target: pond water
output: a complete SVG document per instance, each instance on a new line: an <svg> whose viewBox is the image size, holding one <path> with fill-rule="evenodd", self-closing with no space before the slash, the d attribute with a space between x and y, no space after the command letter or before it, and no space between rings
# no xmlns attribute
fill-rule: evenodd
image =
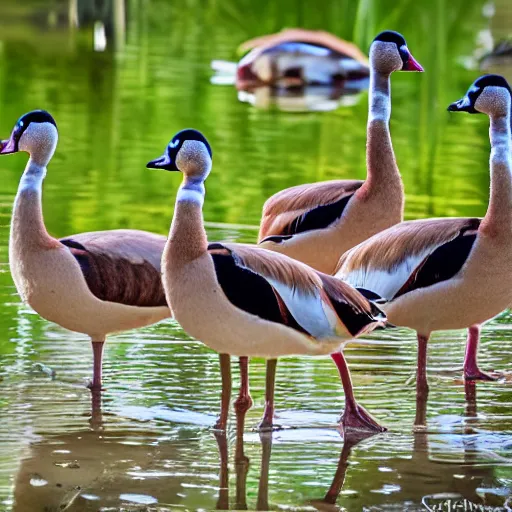
<svg viewBox="0 0 512 512"><path fill-rule="evenodd" d="M90 394L83 384L91 373L92 355L86 339L44 321L19 301L8 270L7 244L11 206L26 156L19 154L0 161L0 510L30 512L121 510L259 509L264 510L452 510L484 505L497 510L512 506L512 384L503 381L464 386L461 379L465 332L436 333L429 349L429 403L416 403L414 383L416 344L413 332L397 329L377 334L346 347L358 398L390 431L375 437L344 442L336 427L343 397L336 369L329 358L284 358L278 367L276 404L279 424L289 428L264 437L252 431L263 411L264 360L251 360L250 374L254 405L245 417L245 432L236 431L234 417L225 437L210 430L218 409L220 385L217 355L186 335L174 321L111 337L106 346L103 408L91 416ZM44 185L45 224L57 237L84 231L129 227L167 233L179 179L169 174L146 170L145 162L159 155L176 130L191 126L206 132L214 150L214 169L208 182L205 214L210 240L255 241L262 204L268 196L289 185L334 178L364 178L367 93L330 113L294 113L256 109L237 100L235 88L210 84L212 59L236 60L236 47L246 39L286 27L324 28L357 43L366 51L374 34L387 27L403 32L414 55L427 71L423 74L396 73L392 79L392 137L407 192L406 217L484 215L488 199L488 119L484 116L448 115L446 105L460 97L479 74L478 58L509 31L512 15L510 0L437 0L325 0L321 5L295 0L165 1L2 0L0 23L0 136L6 138L19 115L34 108L48 109L57 120L61 139ZM505 313L484 327L480 358L483 369L511 369L512 317ZM428 428L414 432L412 427L417 407L426 414ZM490 66L512 80L512 66L497 62Z"/></svg>

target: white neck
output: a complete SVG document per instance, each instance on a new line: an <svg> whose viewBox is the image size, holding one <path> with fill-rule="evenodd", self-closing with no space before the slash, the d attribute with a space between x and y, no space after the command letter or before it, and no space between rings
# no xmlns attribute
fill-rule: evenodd
<svg viewBox="0 0 512 512"><path fill-rule="evenodd" d="M28 190L37 191L41 193L43 181L46 175L46 166L41 165L36 163L31 157L29 160L22 175L18 189L18 194L24 191Z"/></svg>
<svg viewBox="0 0 512 512"><path fill-rule="evenodd" d="M30 158L20 182L14 205L11 222L10 249L11 256L10 257L11 263L21 256L30 247L38 247L51 245L53 240L48 234L44 222L42 210L42 183L46 173L46 167L37 164Z"/></svg>
<svg viewBox="0 0 512 512"><path fill-rule="evenodd" d="M390 75L384 75L372 69L370 75L369 96L369 113L368 118L369 122L376 120L389 123L391 112L390 89Z"/></svg>
<svg viewBox="0 0 512 512"><path fill-rule="evenodd" d="M204 182L201 180L197 180L185 179L181 185L178 191L176 199L177 203L182 202L192 202L199 205L201 209L204 203L205 191Z"/></svg>
<svg viewBox="0 0 512 512"><path fill-rule="evenodd" d="M392 144L389 126L391 111L390 88L390 75L380 73L372 68L370 74L369 107L367 130L367 144L366 153L367 179L363 189L373 195L386 195L395 212L396 223L403 219L403 187Z"/></svg>
<svg viewBox="0 0 512 512"><path fill-rule="evenodd" d="M512 228L512 166L510 112L505 116L495 117L491 117L490 122L490 132L491 152L490 159L491 185L490 200L485 221L485 225L492 226L494 231L506 229L509 232Z"/></svg>

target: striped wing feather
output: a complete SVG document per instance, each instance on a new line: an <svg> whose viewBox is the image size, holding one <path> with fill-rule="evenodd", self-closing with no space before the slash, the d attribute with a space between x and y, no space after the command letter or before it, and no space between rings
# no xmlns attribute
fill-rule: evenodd
<svg viewBox="0 0 512 512"><path fill-rule="evenodd" d="M166 237L142 231L132 230L115 230L111 231L84 233L61 239L60 242L69 249L79 264L90 291L101 300L134 306L145 307L166 306L165 294L161 280L160 261L166 241Z"/></svg>
<svg viewBox="0 0 512 512"><path fill-rule="evenodd" d="M355 287L371 291L389 300L419 288L424 288L451 278L459 272L469 256L474 243L481 220L477 218L445 218L404 222L380 233L352 249L342 256L337 268L336 276L346 280Z"/></svg>
<svg viewBox="0 0 512 512"><path fill-rule="evenodd" d="M258 240L260 241L271 236L287 236L313 229L320 229L326 227L342 216L344 209L357 190L363 185L365 181L355 180L334 180L313 184L305 184L283 190L268 199L264 205Z"/></svg>
<svg viewBox="0 0 512 512"><path fill-rule="evenodd" d="M316 272L305 265L289 258L260 248L238 244L217 244L209 245L209 252L213 259L219 283L229 300L237 307L267 320L285 324L318 339L339 335L341 322L342 331L354 336L369 326L383 320L381 312L353 288L329 276Z"/></svg>

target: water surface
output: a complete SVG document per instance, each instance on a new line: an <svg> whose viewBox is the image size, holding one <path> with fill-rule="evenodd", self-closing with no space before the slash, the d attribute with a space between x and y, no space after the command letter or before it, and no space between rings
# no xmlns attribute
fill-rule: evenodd
<svg viewBox="0 0 512 512"><path fill-rule="evenodd" d="M466 387L460 380L465 332L437 333L429 349L429 404L416 403L413 379L416 349L414 334L404 330L382 332L346 348L358 399L389 429L389 433L362 440L343 440L336 427L343 401L335 365L327 358L286 358L279 364L277 386L278 422L287 428L270 437L251 432L263 411L264 360L251 361L251 385L255 404L246 417L245 436L236 433L234 417L225 438L210 430L218 408L220 384L217 355L185 335L174 321L109 338L105 354L105 391L101 414L91 415L90 395L83 385L91 373L92 356L87 340L43 320L19 301L8 270L7 245L11 206L26 156L21 154L0 160L0 510L35 511L250 509L269 510L429 510L443 501L504 507L512 493L512 387L506 381ZM243 40L291 25L327 29L366 48L376 32L389 27L405 34L412 52L428 71L424 74L396 73L392 79L392 136L407 192L406 218L453 215L482 216L488 203L488 119L484 116L448 115L446 105L459 98L478 75L478 59L494 41L506 35L512 16L507 0L487 4L479 0L322 2L322 9L301 1L141 1L84 2L3 0L0 21L0 137L7 137L17 117L30 109L45 108L55 116L61 137L44 186L44 212L48 231L59 237L83 231L129 227L167 233L172 213L178 176L146 170L145 162L159 155L176 130L191 126L204 131L212 143L215 165L207 184L206 216L209 238L254 242L263 200L286 186L332 178L364 178L367 93L361 94L354 104L328 113L293 113L257 110L238 101L234 88L209 84L211 59L236 59L236 48ZM484 328L480 359L483 368L511 369L512 318L506 312ZM428 428L414 433L412 428L417 406L426 413ZM512 79L512 69L500 62L495 69ZM126 27L116 21L121 7L126 9Z"/></svg>

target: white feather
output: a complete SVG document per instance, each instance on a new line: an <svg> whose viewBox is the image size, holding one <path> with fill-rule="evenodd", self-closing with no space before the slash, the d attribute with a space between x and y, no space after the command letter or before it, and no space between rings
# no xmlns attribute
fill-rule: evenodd
<svg viewBox="0 0 512 512"><path fill-rule="evenodd" d="M204 202L204 194L197 190L192 189L183 187L181 187L178 191L177 197L177 201L186 201L193 202L202 206Z"/></svg>
<svg viewBox="0 0 512 512"><path fill-rule="evenodd" d="M410 277L413 271L420 265L423 260L443 243L433 246L417 255L408 257L402 263L398 264L390 271L374 268L362 267L346 272L345 269L350 259L350 253L343 267L336 273L336 277L346 282L354 287L364 288L373 292L390 301L407 281Z"/></svg>
<svg viewBox="0 0 512 512"><path fill-rule="evenodd" d="M336 319L334 318L328 319L325 312L321 298L318 294L306 294L295 288L291 288L287 285L267 277L267 281L276 289L292 315L299 325L315 338L320 338L331 337L335 335Z"/></svg>

